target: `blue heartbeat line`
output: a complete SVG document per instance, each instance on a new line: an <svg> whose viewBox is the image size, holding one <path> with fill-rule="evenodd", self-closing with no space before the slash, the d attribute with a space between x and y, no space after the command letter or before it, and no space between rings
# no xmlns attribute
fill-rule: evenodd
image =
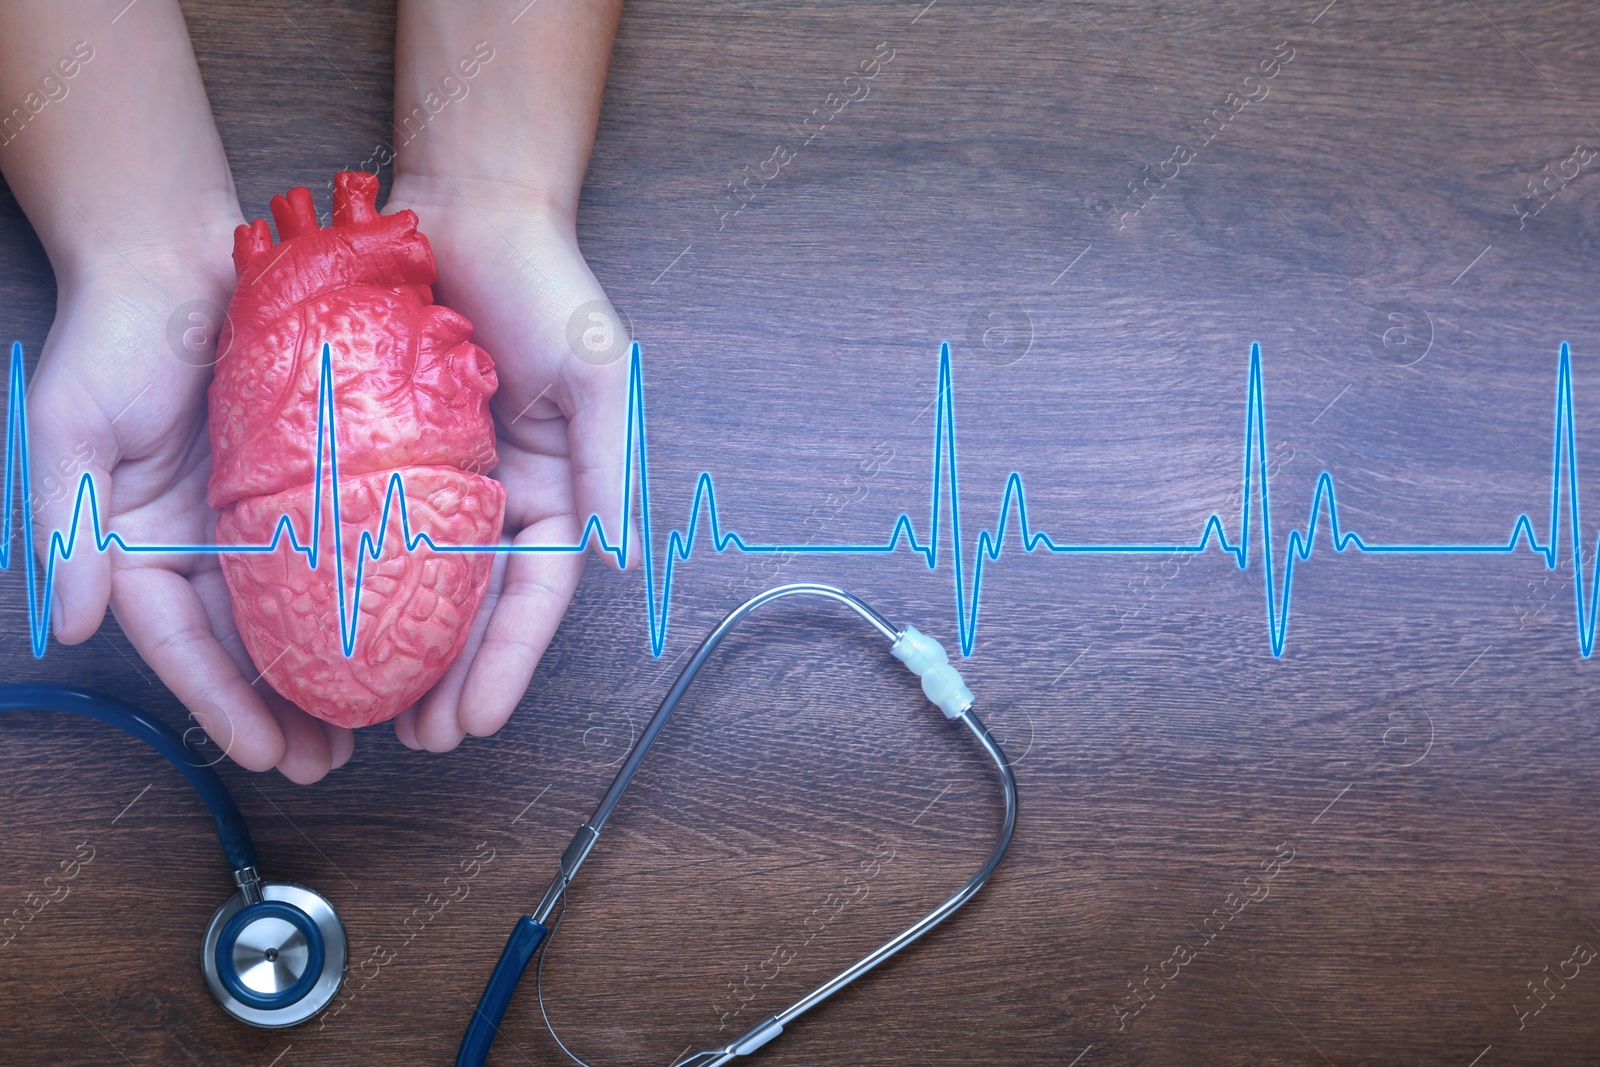
<svg viewBox="0 0 1600 1067"><path fill-rule="evenodd" d="M715 553L735 549L744 554L890 555L905 547L936 571L941 514L948 512L951 531L956 611L962 655L970 656L976 637L984 566L999 559L1014 510L1021 549L1065 555L1138 556L1201 555L1214 545L1244 571L1250 567L1253 521L1259 525L1269 643L1276 658L1285 648L1296 565L1310 559L1324 514L1333 551L1388 555L1513 555L1524 545L1553 571L1559 563L1562 491L1566 488L1579 648L1586 659L1593 651L1600 598L1600 542L1595 546L1593 567L1586 569L1583 554L1570 349L1563 341L1558 361L1547 541L1541 543L1526 512L1517 517L1506 541L1475 543L1369 543L1340 523L1333 477L1324 470L1317 479L1304 529L1291 529L1285 541L1281 583L1277 581L1268 475L1266 415L1259 342L1250 346L1239 537L1230 541L1221 515L1212 513L1195 543L1058 543L1030 526L1022 477L1014 470L1006 479L994 531L980 528L970 568L963 556L954 399L948 344L941 344L927 540L920 540L910 516L902 511L884 542L850 544L753 544L722 526L711 473L701 472L696 481L686 530L669 530L659 590L656 575L642 365L638 343L632 345L621 516L631 511L636 469L651 654L659 658L665 646L675 568L691 558L703 510ZM302 541L287 514L278 519L270 542L259 545L129 545L118 533L103 531L93 479L87 471L80 477L68 531L51 531L41 590L37 578L22 347L12 344L7 424L4 527L0 534L0 569L10 569L13 540L15 469L20 468L22 535L33 654L42 658L47 644L55 567L75 552L81 515L87 505L95 550L158 554L259 554L275 552L284 540L316 570L323 554L323 484L339 485L332 356L327 344L322 351L312 517L309 539ZM347 586L338 494L331 496L331 535L344 655L354 651L365 562L379 558L396 504L404 549L466 554L584 553L593 542L621 563L628 558L628 526L624 521L618 544L607 541L599 516L589 516L578 543L570 545L437 545L425 533L412 534L401 473L389 477L377 529L360 533L353 586Z"/></svg>

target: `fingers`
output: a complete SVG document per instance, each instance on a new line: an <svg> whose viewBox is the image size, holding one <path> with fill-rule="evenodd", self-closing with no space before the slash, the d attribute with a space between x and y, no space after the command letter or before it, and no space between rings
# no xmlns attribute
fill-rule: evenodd
<svg viewBox="0 0 1600 1067"><path fill-rule="evenodd" d="M280 765L288 750L285 731L214 634L198 591L184 576L158 567L131 567L118 569L112 583L110 602L118 620L133 645L225 753L236 762L250 770L263 771Z"/></svg>
<svg viewBox="0 0 1600 1067"><path fill-rule="evenodd" d="M516 554L507 558L503 585L490 610L482 640L468 668L457 703L456 716L461 730L474 736L487 736L501 729L525 693L534 672L566 610L583 569L583 555L569 552ZM516 544L572 544L579 528L574 516L563 515L538 522L521 531L515 539Z"/></svg>
<svg viewBox="0 0 1600 1067"><path fill-rule="evenodd" d="M284 755L275 768L291 781L302 785L314 783L347 762L353 752L354 730L324 722L308 714L274 691L268 689L263 698L283 733L285 740Z"/></svg>
<svg viewBox="0 0 1600 1067"><path fill-rule="evenodd" d="M114 436L87 427L86 418L99 416L82 398L69 398L45 368L28 397L29 474L31 483L26 504L34 524L35 550L40 563L48 569L57 538L62 546L53 552L57 560L51 582L50 625L58 640L69 645L84 641L98 630L104 618L111 589L111 564L108 554L98 551L93 532L93 502L98 502L103 523L107 514L111 485L110 470L117 460ZM92 479L93 493L79 497L79 484L86 473Z"/></svg>
<svg viewBox="0 0 1600 1067"><path fill-rule="evenodd" d="M456 715L461 687L464 682L468 663L465 651L452 667L453 672L457 666L461 668L454 679L447 674L424 699L419 706L415 726L414 737L419 748L436 753L451 751L459 745L466 735Z"/></svg>
<svg viewBox="0 0 1600 1067"><path fill-rule="evenodd" d="M636 566L642 557L638 527L632 516L631 500L623 499L628 470L627 437L631 358L624 358L600 367L577 360L568 361L563 372L559 401L568 420L569 451L578 513L586 524L590 515L599 516L607 546L620 551L626 543L626 567ZM619 557L611 552L602 553L615 567Z"/></svg>
<svg viewBox="0 0 1600 1067"><path fill-rule="evenodd" d="M393 721L396 737L408 748L419 751L423 749L416 737L415 724L418 707L414 705L402 711Z"/></svg>
<svg viewBox="0 0 1600 1067"><path fill-rule="evenodd" d="M337 729L316 719L292 704L275 691L266 695L266 702L285 739L284 754L276 765L276 769L295 784L311 784L325 776L332 767L333 754L329 731Z"/></svg>
<svg viewBox="0 0 1600 1067"><path fill-rule="evenodd" d="M353 755L354 741L354 730L347 728L339 727L324 723L324 730L329 735L332 770L337 770L346 764Z"/></svg>

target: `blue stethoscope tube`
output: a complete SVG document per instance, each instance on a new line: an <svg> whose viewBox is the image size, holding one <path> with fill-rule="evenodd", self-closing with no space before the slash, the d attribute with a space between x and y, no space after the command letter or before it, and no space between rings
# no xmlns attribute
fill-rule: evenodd
<svg viewBox="0 0 1600 1067"><path fill-rule="evenodd" d="M548 933L548 928L527 914L517 920L475 1009L473 1017L458 1052L457 1067L483 1067L504 1016L527 967Z"/></svg>
<svg viewBox="0 0 1600 1067"><path fill-rule="evenodd" d="M33 684L0 685L0 712L51 711L83 715L116 726L151 746L177 768L196 789L212 816L230 869L236 872L256 867L256 856L250 833L235 803L213 768L195 761L199 756L173 729L126 702L108 696L53 685Z"/></svg>

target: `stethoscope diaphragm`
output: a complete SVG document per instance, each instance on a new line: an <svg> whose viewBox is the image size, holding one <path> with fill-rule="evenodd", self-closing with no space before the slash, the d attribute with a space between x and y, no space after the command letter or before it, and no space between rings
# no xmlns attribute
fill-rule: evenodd
<svg viewBox="0 0 1600 1067"><path fill-rule="evenodd" d="M348 956L346 932L328 900L311 889L293 883L269 882L260 884L260 900L247 903L243 889L228 899L216 912L206 930L202 946L202 967L208 986L225 1011L241 1021L262 1028L288 1028L311 1018L330 1003L342 983Z"/></svg>

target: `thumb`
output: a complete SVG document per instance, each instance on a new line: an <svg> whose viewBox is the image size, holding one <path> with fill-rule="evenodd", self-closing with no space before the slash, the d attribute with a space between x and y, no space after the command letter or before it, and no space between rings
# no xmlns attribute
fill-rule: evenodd
<svg viewBox="0 0 1600 1067"><path fill-rule="evenodd" d="M626 546L625 570L639 564L644 552L631 498L639 492L637 476L630 478L630 469L637 461L639 442L634 440L632 452L627 448L630 429L628 422L632 359L620 359L603 367L574 360L567 364L563 378L561 405L568 420L568 439L577 514L585 524L592 515L598 518L607 547L620 551ZM615 567L620 556L608 551L604 555Z"/></svg>
<svg viewBox="0 0 1600 1067"><path fill-rule="evenodd" d="M631 322L615 308L580 254L568 279L565 301L557 300L554 306L577 305L564 316L564 351L555 399L568 421L568 443L576 511L585 528L591 517L598 518L605 547L615 550L601 552L607 561L626 570L643 560L641 537L633 515L632 496L639 490L636 481L630 480L630 467L642 444L636 440L628 449L633 343Z"/></svg>
<svg viewBox="0 0 1600 1067"><path fill-rule="evenodd" d="M69 645L85 641L98 630L104 618L110 594L110 558L97 544L94 526L97 509L103 524L112 489L111 471L119 458L114 433L95 404L66 395L70 387L45 369L27 395L27 461L30 484L20 503L20 522L32 524L34 550L40 564L38 595L49 594L43 605L58 641Z"/></svg>

